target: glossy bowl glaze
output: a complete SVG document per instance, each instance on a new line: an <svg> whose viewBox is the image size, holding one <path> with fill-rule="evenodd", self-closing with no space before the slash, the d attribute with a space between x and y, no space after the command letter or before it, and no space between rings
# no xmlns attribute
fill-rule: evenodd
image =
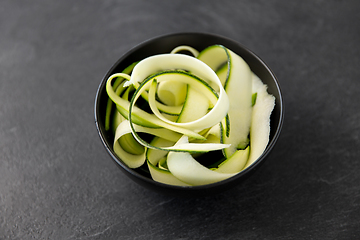
<svg viewBox="0 0 360 240"><path fill-rule="evenodd" d="M284 117L284 107L283 100L279 84L277 78L271 70L260 58L247 48L235 41L221 36L205 33L177 33L154 38L146 41L134 47L121 57L110 69L105 75L101 81L96 93L95 104L95 123L101 140L105 148L115 163L126 175L139 184L147 188L166 194L181 196L201 196L218 193L225 190L242 183L245 178L249 177L251 172L258 168L264 161L273 148L280 134ZM110 132L105 130L105 114L108 98L105 87L107 79L113 74L120 72L125 68L134 62L156 54L167 53L179 45L189 45L200 51L209 46L216 44L221 44L239 55L247 62L251 69L264 83L268 85L268 92L276 97L275 106L271 116L271 126L270 139L266 149L256 162L243 171L233 177L220 182L207 185L187 187L173 186L157 182L152 180L147 170L147 166L137 169L132 169L126 166L120 158L118 158L112 148L114 135Z"/></svg>

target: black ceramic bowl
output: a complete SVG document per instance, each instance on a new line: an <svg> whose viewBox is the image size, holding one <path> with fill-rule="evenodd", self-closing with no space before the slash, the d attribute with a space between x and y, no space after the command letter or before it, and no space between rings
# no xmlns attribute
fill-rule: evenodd
<svg viewBox="0 0 360 240"><path fill-rule="evenodd" d="M200 196L217 193L239 184L253 172L266 158L274 146L280 134L283 122L284 114L284 108L282 96L279 84L274 74L270 69L259 57L242 45L230 39L220 36L204 33L178 33L158 37L144 42L136 46L125 54L111 67L102 80L97 90L95 102L95 122L101 140L107 151L120 169L133 180L139 184L150 189L163 193L180 196ZM200 51L205 48L215 44L220 44L228 48L242 57L248 64L253 72L260 77L263 82L268 85L268 92L275 96L276 100L274 109L271 116L271 125L270 140L265 151L257 161L246 169L233 177L220 182L201 186L184 187L167 185L152 180L145 167L138 169L131 169L125 165L121 159L117 157L112 148L113 142L113 134L105 130L104 123L105 110L108 98L105 87L107 79L113 74L121 71L132 63L138 61L155 54L168 53L174 48L180 45L189 45Z"/></svg>

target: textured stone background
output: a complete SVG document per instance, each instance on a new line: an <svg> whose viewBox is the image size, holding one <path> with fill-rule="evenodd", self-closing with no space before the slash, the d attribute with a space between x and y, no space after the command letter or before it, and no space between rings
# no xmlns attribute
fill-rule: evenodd
<svg viewBox="0 0 360 240"><path fill-rule="evenodd" d="M0 239L353 239L360 234L360 139L360 26L360 2L356 0L272 1L213 1L163 1L157 0L105 1L3 0L0 4ZM286 106L284 127L277 145L267 161L244 184L216 196L186 199L165 196L145 189L128 179L114 164L102 146L95 128L93 112L95 93L102 77L114 62L130 48L147 39L165 34L185 31L198 31L220 34L240 42L252 50L268 63L277 76L281 85Z"/></svg>

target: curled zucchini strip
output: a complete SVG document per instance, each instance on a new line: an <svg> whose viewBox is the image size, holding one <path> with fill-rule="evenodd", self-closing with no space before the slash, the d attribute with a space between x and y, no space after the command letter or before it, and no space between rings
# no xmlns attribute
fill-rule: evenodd
<svg viewBox="0 0 360 240"><path fill-rule="evenodd" d="M140 154L132 154L124 150L122 146L120 145L119 140L120 138L126 134L131 133L131 129L129 125L127 120L126 120L119 124L119 125L116 130L115 135L113 146L114 152L122 159L125 164L131 168L137 168L143 165L145 161L145 156L146 152L144 148L144 151Z"/></svg>
<svg viewBox="0 0 360 240"><path fill-rule="evenodd" d="M160 168L152 164L151 162L147 161L147 164L149 168L150 173L154 181L160 182L163 183L170 185L183 186L191 186L191 185L182 181L177 178L168 170Z"/></svg>
<svg viewBox="0 0 360 240"><path fill-rule="evenodd" d="M231 144L231 148L224 149L224 153L226 157L229 157L235 153L239 148L243 148L247 146L251 120L252 102L252 73L247 63L238 55L221 45L214 45L207 48L200 53L198 57L201 61L203 61L215 71L221 74L221 80L224 84L224 88L230 100L230 105L228 113L230 124L223 124L224 128L222 138L222 142ZM228 73L224 74L225 66Z"/></svg>
<svg viewBox="0 0 360 240"><path fill-rule="evenodd" d="M208 98L206 98L202 92L194 89L194 88L188 85L186 93L186 97L182 111L177 120L177 122L190 122L200 118L206 115L212 104L211 103Z"/></svg>
<svg viewBox="0 0 360 240"><path fill-rule="evenodd" d="M110 128L110 118L112 110L113 103L111 99L112 98L109 98L107 104L105 120L105 130L109 130ZM129 75L132 71L134 67L137 63L138 62L134 62L122 71L122 73L126 74L126 80L129 76ZM122 82L125 78L117 77L117 78L113 86L114 89L117 89L118 87Z"/></svg>
<svg viewBox="0 0 360 240"><path fill-rule="evenodd" d="M275 105L275 97L267 92L267 85L264 85L260 79L254 74L253 75L252 79L253 85L253 91L257 93L257 96L255 104L253 108L251 124L250 131L250 143L251 149L249 158L244 169L254 163L263 153L266 148L269 141L270 131L270 117L272 112Z"/></svg>
<svg viewBox="0 0 360 240"><path fill-rule="evenodd" d="M160 117L160 120L164 121L164 125L166 123L173 128L175 127L189 131L188 128L182 126L188 123L176 123L170 121L164 117L161 118L161 115L156 108L157 107L152 106L153 100L155 96L154 92L154 88L156 88L155 76L153 76L143 81L139 87L135 92L131 101L129 109L129 122L132 129L132 133L135 139L140 143L146 147L151 148L158 148L143 140L137 133L133 126L132 119L132 107L135 105L136 101L146 89L150 89L150 93L152 93L148 95L153 97L149 101L153 111L154 111L156 116ZM185 143L181 144L177 144L176 146L161 148L163 150L172 151L176 151L193 152L191 153L200 152L205 152L222 149L226 148L230 146L229 144L213 143ZM214 125L222 119L219 119L210 125L207 125L209 121L209 119L201 128L201 130ZM159 74L160 75L156 75L156 79L161 81L163 75ZM193 81L189 81L188 84L193 84ZM196 138L198 136L193 135L191 136ZM202 137L201 139L205 140L205 138L200 135ZM210 121L214 121L211 118ZM207 116L206 114L203 118ZM187 76L187 74L184 75ZM221 117L224 118L224 116Z"/></svg>
<svg viewBox="0 0 360 240"><path fill-rule="evenodd" d="M229 136L223 136L223 142L231 144L230 148L224 150L226 157L229 157L235 153L238 148L242 148L247 145L252 115L252 73L247 63L239 56L230 50L227 50L229 55L230 63L230 71L224 87L228 96L231 100L230 106L228 114L230 123L229 128Z"/></svg>
<svg viewBox="0 0 360 240"><path fill-rule="evenodd" d="M137 64L134 68L130 81L126 82L124 86L144 81L147 77L155 72L174 69L181 69L190 72L197 77L206 81L207 82L211 82L215 84L219 87L219 97L214 107L203 117L194 121L186 123L179 123L167 122L170 124L185 127L188 129L197 130L201 130L210 127L219 122L226 116L229 108L229 100L219 78L213 70L203 62L193 57L181 54L160 54L145 59ZM130 108L132 108L131 104Z"/></svg>
<svg viewBox="0 0 360 240"><path fill-rule="evenodd" d="M179 46L175 48L171 51L171 54L173 54L183 51L187 51L191 53L194 57L197 57L199 54L199 52L195 49L192 47L184 45L180 46Z"/></svg>
<svg viewBox="0 0 360 240"><path fill-rule="evenodd" d="M112 83L113 80L118 78L119 77L124 78L128 80L130 79L130 76L126 74L122 73L118 73L112 75L108 78L106 86L106 90L110 99L115 103L118 111L127 119L129 119L129 112L130 102L124 99L119 96L119 95L128 88L123 87L127 81L122 81L122 86L118 86L121 88L119 91L115 92L113 88ZM154 121L158 120L154 116L148 113L137 107L134 107L133 115L132 117L134 123L138 124L143 126L156 128L161 127Z"/></svg>
<svg viewBox="0 0 360 240"><path fill-rule="evenodd" d="M188 122L174 122L169 120L163 116L157 108L155 104L155 97L157 82L161 82L170 80L172 81L177 80L175 81L186 83L190 87L194 88L203 95L207 97L212 106L216 104L218 100L217 94L205 82L198 78L188 73L183 72L179 71L171 72L173 71L167 71L160 74L156 75L148 80L145 80L145 82L150 81L154 81L150 85L149 97L150 97L149 102L152 111L157 117L163 121L176 126L183 127L188 129L192 129L196 131L199 131L212 126L221 121L224 116L219 115L214 119L210 119L218 112L212 112L212 114L208 116L205 115L192 121ZM183 112L185 108L184 105L182 110ZM219 111L222 108L218 108ZM155 85L152 87L150 86ZM151 98L150 96L151 92Z"/></svg>
<svg viewBox="0 0 360 240"><path fill-rule="evenodd" d="M117 106L118 111L127 119L130 120L131 124L135 124L151 128L159 128L163 127L171 130L177 132L199 139L204 139L204 137L191 130L171 125L161 120L154 115L147 112L141 109L130 102L120 97L119 94L115 92L111 84L112 80L118 77L123 77L129 79L130 77L126 74L119 73L117 74L111 75L107 81L106 88L108 95ZM134 100L134 96L132 102L135 102L139 96L138 94ZM122 86L125 86L126 81L124 81Z"/></svg>
<svg viewBox="0 0 360 240"><path fill-rule="evenodd" d="M152 93L150 103L154 112L153 118L158 118L153 123L184 134L193 138L206 140L203 136L196 134L196 132L211 127L219 122L226 116L229 105L229 100L223 88L219 79L212 69L202 62L194 58L185 55L169 54L163 54L150 57L145 59L137 64L134 69L129 82L125 82L124 86L128 85L131 83L135 84L141 83L137 88L130 103L129 110L129 119L130 125L133 129L132 113L136 109L135 104L138 99L144 92L150 88L152 82L155 78L159 82L166 81L171 73L171 80L175 79L190 85L202 91L204 87L208 89L205 93L214 106L205 116L190 122L182 123L174 122L169 120L160 113L153 105L155 94ZM189 143L166 148L163 148L169 151L178 151L203 152L221 149L229 147L229 144L197 144ZM218 84L220 91L218 97L208 84L197 76L191 74L187 72L177 70L173 72L167 69L178 68L189 71L198 75L202 76L209 81ZM137 140L146 147L155 148L140 138L134 129L132 132L136 140ZM151 74L163 69L160 73L151 75Z"/></svg>
<svg viewBox="0 0 360 240"><path fill-rule="evenodd" d="M160 102L155 99L154 102L154 103L159 110L163 113L171 115L179 115L181 111L183 106L181 104L175 105L167 105ZM149 98L148 93L147 91L143 91L141 94L142 97L148 102L149 102ZM139 88L140 84L139 85L138 83L133 85L136 89Z"/></svg>
<svg viewBox="0 0 360 240"><path fill-rule="evenodd" d="M232 155L220 164L214 171L218 172L227 173L237 173L241 171L244 167L247 162L249 155L250 148L249 146L242 150L238 150Z"/></svg>
<svg viewBox="0 0 360 240"><path fill-rule="evenodd" d="M124 150L124 147L120 145L119 140L122 137L126 134L132 133L132 129L128 120L123 120L119 125L116 130L115 135L113 147L115 152L129 167L134 168L139 167L144 164L145 160L145 150L140 154L132 154ZM133 130L137 132L141 132L150 134L156 136L160 137L166 140L176 142L182 135L173 131L163 128L149 128L137 125L133 125ZM130 148L132 146L127 146Z"/></svg>
<svg viewBox="0 0 360 240"><path fill-rule="evenodd" d="M184 152L169 152L167 159L167 164L170 172L178 179L191 185L204 185L213 183L224 180L233 176L238 173L226 173L216 172L209 169L205 167L198 162L192 157L190 153ZM176 144L183 144L188 142L187 136L183 136Z"/></svg>
<svg viewBox="0 0 360 240"><path fill-rule="evenodd" d="M157 97L165 104L169 106L181 106L181 108L185 100L186 94L187 85L185 83L174 81L164 81L160 83L159 83L157 91Z"/></svg>
<svg viewBox="0 0 360 240"><path fill-rule="evenodd" d="M167 167L162 166L161 164L165 164L163 163L166 162L166 157L169 151L165 151L156 149L147 149L146 158L148 167L153 180L163 183L171 185L184 186L189 186L189 184L185 183L177 178L169 171ZM175 144L175 142L164 139L159 137L155 137L151 142L151 144L158 147L171 146Z"/></svg>

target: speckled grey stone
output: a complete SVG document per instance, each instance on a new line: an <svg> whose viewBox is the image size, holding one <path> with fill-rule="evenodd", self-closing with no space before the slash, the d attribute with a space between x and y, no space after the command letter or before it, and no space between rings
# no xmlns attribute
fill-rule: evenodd
<svg viewBox="0 0 360 240"><path fill-rule="evenodd" d="M140 1L103 1L5 0L0 2L0 239L221 239L355 239L360 233L360 139L360 26L360 2L356 0L275 1L212 1ZM240 42L252 50L268 63L279 79L285 100L285 123L278 143L267 161L244 183L233 189L215 196L200 198L176 198L161 195L142 188L122 174L105 151L96 132L93 113L95 93L102 77L114 62L130 48L147 39L165 34L184 31L199 31L220 34Z"/></svg>

